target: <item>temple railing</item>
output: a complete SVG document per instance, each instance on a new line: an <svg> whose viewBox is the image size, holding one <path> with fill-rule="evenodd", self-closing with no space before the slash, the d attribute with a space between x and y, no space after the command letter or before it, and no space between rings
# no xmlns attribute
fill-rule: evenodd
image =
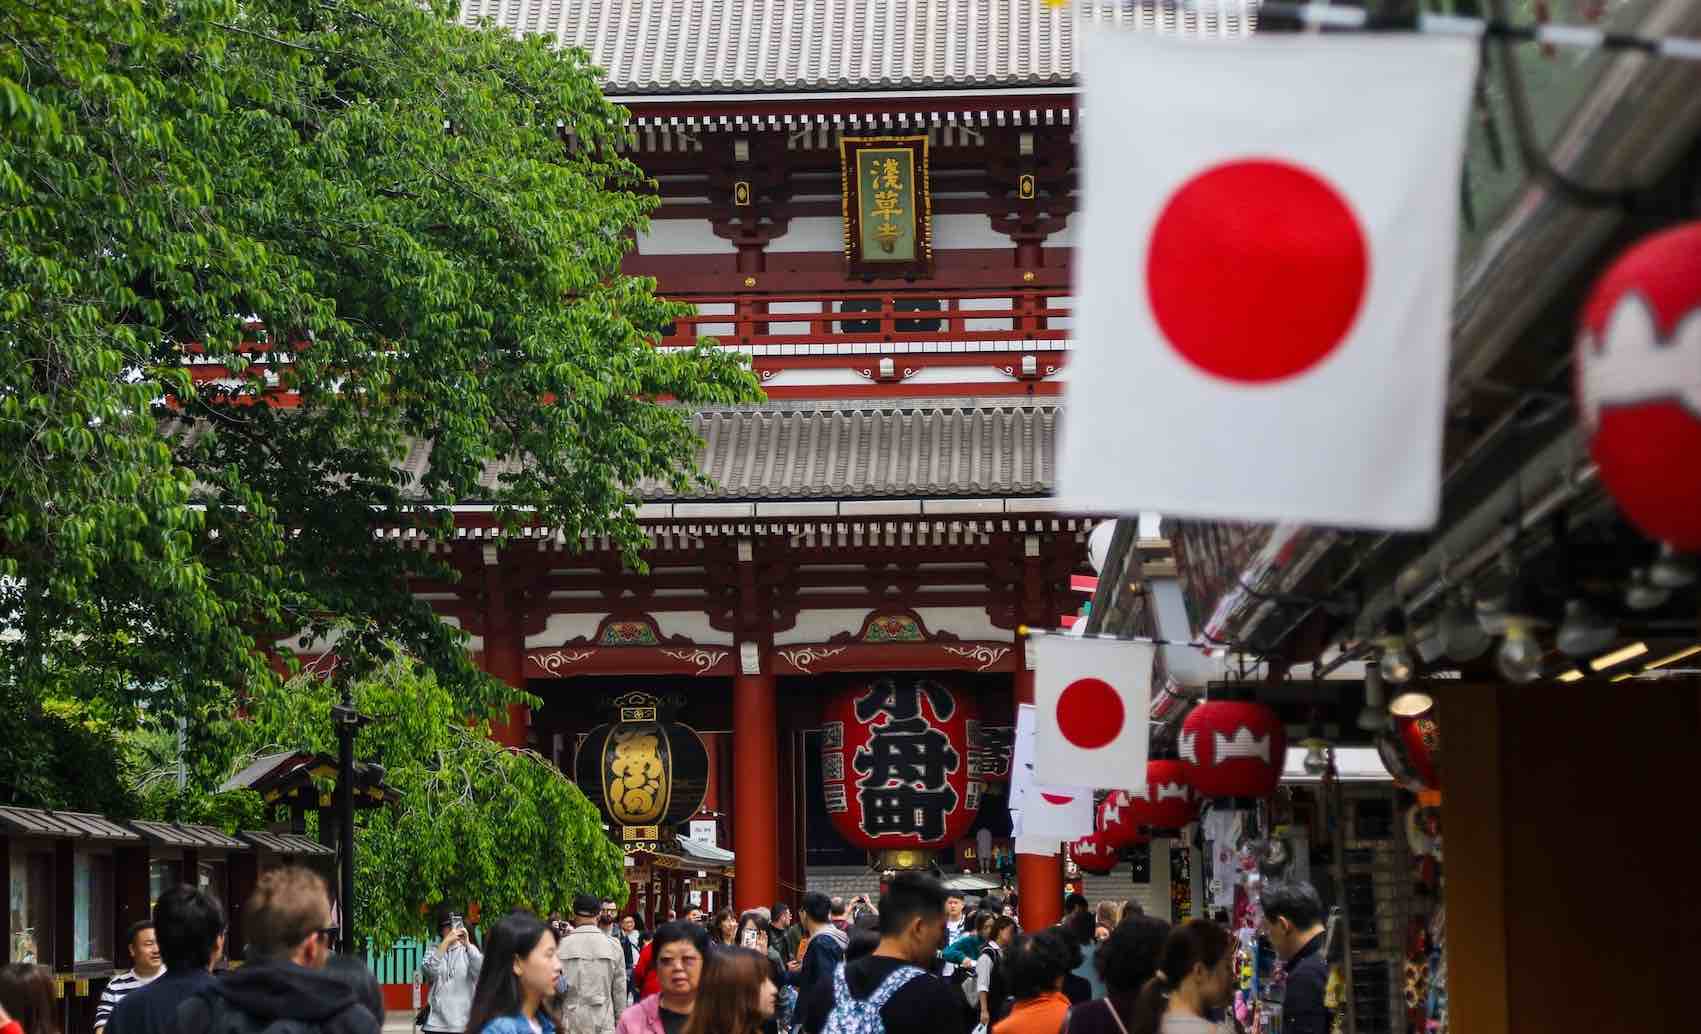
<svg viewBox="0 0 1701 1034"><path fill-rule="evenodd" d="M674 295L669 297L696 306L696 315L677 321L663 338L662 345L692 345L700 335L713 337L723 346L743 347L865 344L876 345L893 342L1064 342L1071 334L1072 297L1061 289L1033 289L1012 291L849 291L825 293L773 293L730 295Z"/></svg>

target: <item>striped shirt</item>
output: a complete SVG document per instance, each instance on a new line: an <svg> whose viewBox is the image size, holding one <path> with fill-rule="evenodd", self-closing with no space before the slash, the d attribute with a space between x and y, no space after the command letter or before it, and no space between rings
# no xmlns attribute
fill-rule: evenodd
<svg viewBox="0 0 1701 1034"><path fill-rule="evenodd" d="M106 1026L113 1010L126 995L150 983L165 971L163 967L151 977L141 978L132 970L116 974L110 979L102 993L101 998L96 1010L93 1027L98 1031Z"/></svg>

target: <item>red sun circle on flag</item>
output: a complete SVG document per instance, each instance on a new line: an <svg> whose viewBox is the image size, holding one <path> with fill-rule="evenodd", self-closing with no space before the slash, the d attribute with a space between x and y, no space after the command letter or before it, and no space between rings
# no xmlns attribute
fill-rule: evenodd
<svg viewBox="0 0 1701 1034"><path fill-rule="evenodd" d="M1074 801L1075 795L1064 795L1042 792L1039 794L1045 801L1055 806L1064 806Z"/></svg>
<svg viewBox="0 0 1701 1034"><path fill-rule="evenodd" d="M1155 322L1173 348L1192 365L1211 375L1240 383L1263 384L1292 377L1312 369L1342 345L1361 308L1368 282L1369 254L1366 234L1344 197L1317 173L1287 162L1259 158L1220 163L1189 179L1171 196L1154 225L1147 254L1146 285Z"/></svg>
<svg viewBox="0 0 1701 1034"><path fill-rule="evenodd" d="M1112 686L1101 679L1089 677L1076 680L1063 689L1056 706L1057 728L1068 742L1083 749L1097 749L1109 744L1121 733L1125 719L1125 710L1120 696Z"/></svg>

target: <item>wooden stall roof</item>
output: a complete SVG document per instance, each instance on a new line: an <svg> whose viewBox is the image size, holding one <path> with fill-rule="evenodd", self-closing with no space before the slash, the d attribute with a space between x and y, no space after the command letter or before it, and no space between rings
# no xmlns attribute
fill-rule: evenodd
<svg viewBox="0 0 1701 1034"><path fill-rule="evenodd" d="M251 849L249 844L234 838L211 826L145 821L131 821L130 825L148 841L166 846L197 849L246 850Z"/></svg>
<svg viewBox="0 0 1701 1034"><path fill-rule="evenodd" d="M301 834L289 833L274 833L262 831L240 831L238 837L257 848L281 854L319 856L334 856L334 849L319 843L311 838Z"/></svg>
<svg viewBox="0 0 1701 1034"><path fill-rule="evenodd" d="M0 806L0 827L9 832L24 835L118 842L138 842L142 839L137 833L117 822L98 815L65 811L51 811L4 806Z"/></svg>

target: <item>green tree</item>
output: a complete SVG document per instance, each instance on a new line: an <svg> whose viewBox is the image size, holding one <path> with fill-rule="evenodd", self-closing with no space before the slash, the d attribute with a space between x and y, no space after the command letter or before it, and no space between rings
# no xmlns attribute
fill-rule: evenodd
<svg viewBox="0 0 1701 1034"><path fill-rule="evenodd" d="M357 736L357 757L378 759L386 768L386 781L401 793L400 803L356 813L356 930L370 944L389 945L399 936L421 934L428 924L423 911L442 901L460 908L477 901L486 915L498 916L519 905L543 913L569 910L574 893L585 892L623 900L622 853L603 832L599 810L552 763L534 753L508 750L489 739L487 727L467 723L460 702L421 665L397 656L354 685L356 704L372 720ZM272 685L247 702L247 720L226 722L232 770L263 754L300 749L336 754L335 736L324 718L338 691L327 681L303 673L283 685ZM231 814L258 800L250 791L220 795L189 806L193 810Z"/></svg>
<svg viewBox="0 0 1701 1034"><path fill-rule="evenodd" d="M461 706L489 713L509 692L473 669L460 636L407 591L411 579L457 580L449 555L376 540L373 528L405 526L439 539L451 533L450 504L487 503L506 527L532 520L565 533L610 535L636 557L635 486L649 478L687 488L695 442L686 406L754 401L760 394L743 361L711 348L658 349L658 332L684 312L619 266L656 201L638 168L618 154L626 114L605 101L582 55L453 22L451 4L398 0L89 0L0 5L0 620L0 667L38 701L72 663L105 673L91 685L117 699L147 686L154 714L227 714L237 692L262 693L279 678L254 643L339 628L339 677L359 678L384 662L391 641L428 666ZM430 447L430 465L419 478L401 474L403 459ZM225 369L219 382L192 383L193 360Z"/></svg>

